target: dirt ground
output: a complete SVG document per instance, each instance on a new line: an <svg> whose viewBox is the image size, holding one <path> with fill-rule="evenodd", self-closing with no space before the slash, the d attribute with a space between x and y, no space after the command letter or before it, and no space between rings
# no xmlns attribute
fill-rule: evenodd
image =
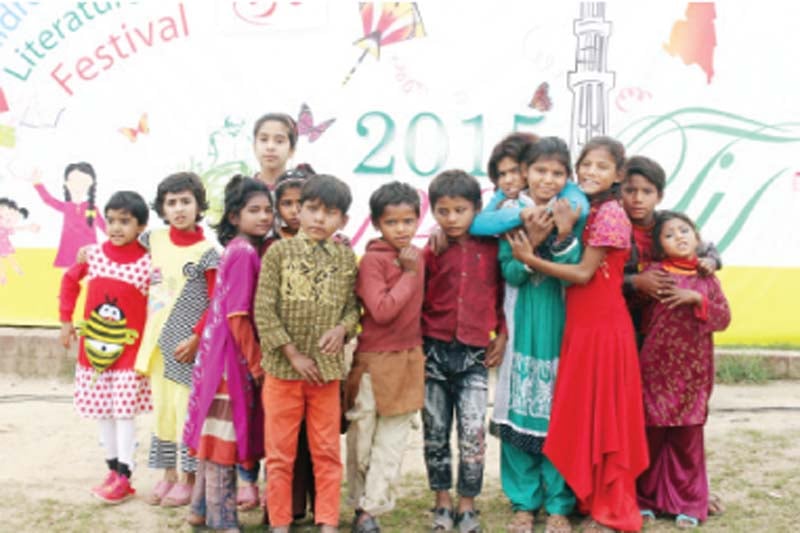
<svg viewBox="0 0 800 533"><path fill-rule="evenodd" d="M105 474L95 423L75 416L71 403L72 384L57 381L29 380L0 375L0 514L0 531L147 531L190 530L183 522L185 511L149 507L143 500L160 475L146 468L146 446L149 441L150 416L138 420L139 445L134 482L137 498L117 507L104 507L91 497L88 489ZM712 399L712 413L706 429L709 470L713 490L721 495L728 508L724 516L712 518L702 529L708 531L800 531L800 507L794 503L800 498L800 381L785 381L759 385L718 385ZM403 469L404 478L397 510L383 520L384 531L426 531L428 519L424 511L431 505L426 487L421 431L416 432L405 454ZM481 501L485 531L502 531L511 514L499 488L499 448L497 440L490 437L486 465L486 489ZM255 531L261 515L253 511L240 516L247 529ZM648 528L649 532L674 530L672 522L665 519ZM350 517L351 510L343 505L342 526Z"/></svg>

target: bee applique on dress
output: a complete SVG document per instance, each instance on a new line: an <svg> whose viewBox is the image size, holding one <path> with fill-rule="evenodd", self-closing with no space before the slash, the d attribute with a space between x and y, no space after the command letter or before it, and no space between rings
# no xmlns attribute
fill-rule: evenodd
<svg viewBox="0 0 800 533"><path fill-rule="evenodd" d="M123 310L117 306L117 299L106 296L106 301L92 310L87 320L81 321L77 324L78 335L83 336L85 340L84 346L86 355L89 363L96 371L95 377L112 365L119 358L126 346L134 344L139 335L138 331L127 327L127 321Z"/></svg>

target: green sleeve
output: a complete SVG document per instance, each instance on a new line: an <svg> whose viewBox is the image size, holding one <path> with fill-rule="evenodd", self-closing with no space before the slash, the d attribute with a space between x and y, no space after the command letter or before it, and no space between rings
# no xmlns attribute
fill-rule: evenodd
<svg viewBox="0 0 800 533"><path fill-rule="evenodd" d="M529 280L530 272L526 270L524 264L513 257L510 244L505 239L500 239L499 244L498 260L500 261L501 269L503 277L509 285L519 287Z"/></svg>

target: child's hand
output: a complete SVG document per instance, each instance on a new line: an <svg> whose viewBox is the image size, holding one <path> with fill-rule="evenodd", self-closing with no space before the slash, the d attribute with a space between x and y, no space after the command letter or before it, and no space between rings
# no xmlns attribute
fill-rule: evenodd
<svg viewBox="0 0 800 533"><path fill-rule="evenodd" d="M489 344L486 350L485 363L484 362L485 367L490 368L496 367L502 363L507 341L507 336L504 332L496 336Z"/></svg>
<svg viewBox="0 0 800 533"><path fill-rule="evenodd" d="M344 234L340 232L336 232L332 237L332 240L337 243L341 244L348 247L351 247L351 242L349 238Z"/></svg>
<svg viewBox="0 0 800 533"><path fill-rule="evenodd" d="M64 348L69 349L72 341L77 341L77 336L74 328L71 322L62 322L59 339L61 344Z"/></svg>
<svg viewBox="0 0 800 533"><path fill-rule="evenodd" d="M76 263L83 264L87 262L88 258L88 250L91 245L85 245L80 247L77 253L76 258Z"/></svg>
<svg viewBox="0 0 800 533"><path fill-rule="evenodd" d="M40 168L37 167L32 170L30 175L26 177L22 178L26 181L32 184L36 184L41 183L42 179L42 172Z"/></svg>
<svg viewBox="0 0 800 533"><path fill-rule="evenodd" d="M428 244L432 252L437 256L445 252L449 246L446 235L442 229L438 226L432 230L429 236Z"/></svg>
<svg viewBox="0 0 800 533"><path fill-rule="evenodd" d="M418 252L415 248L408 246L402 249L401 249L397 260L400 267L404 271L416 274L418 269Z"/></svg>
<svg viewBox="0 0 800 533"><path fill-rule="evenodd" d="M707 257L703 257L698 259L698 263L697 268L698 272L701 276L706 277L712 275L717 269L717 264L715 260L711 258Z"/></svg>
<svg viewBox="0 0 800 533"><path fill-rule="evenodd" d="M674 287L667 291L666 295L659 300L663 303L666 304L669 309L671 309L681 305L698 305L702 304L702 296L699 292L689 289L682 289Z"/></svg>
<svg viewBox="0 0 800 533"><path fill-rule="evenodd" d="M301 377L304 380L312 383L316 385L323 385L324 381L314 360L308 356L297 351L291 354L292 355L287 356L292 367Z"/></svg>
<svg viewBox="0 0 800 533"><path fill-rule="evenodd" d="M343 349L346 332L345 326L338 325L333 328L325 332L320 338L318 345L322 354L329 355L336 355Z"/></svg>
<svg viewBox="0 0 800 533"><path fill-rule="evenodd" d="M526 233L521 230L507 232L506 238L511 246L513 257L521 262L526 263L528 258L534 256L533 248Z"/></svg>
<svg viewBox="0 0 800 533"><path fill-rule="evenodd" d="M574 210L569 201L565 198L560 198L554 203L552 210L554 223L558 231L558 239L562 240L570 234L576 222L580 219L581 207L577 206Z"/></svg>
<svg viewBox="0 0 800 533"><path fill-rule="evenodd" d="M525 221L525 227L531 246L534 248L543 242L551 232L555 225L553 215L544 210L542 210L535 213Z"/></svg>
<svg viewBox="0 0 800 533"><path fill-rule="evenodd" d="M660 300L666 293L674 287L675 283L674 279L664 271L658 270L649 270L643 273L632 275L632 282L634 289L654 299Z"/></svg>
<svg viewBox="0 0 800 533"><path fill-rule="evenodd" d="M190 363L194 361L199 342L199 336L193 333L190 337L179 343L175 350L174 355L175 360L181 363Z"/></svg>
<svg viewBox="0 0 800 533"><path fill-rule="evenodd" d="M520 213L520 218L523 223L524 224L534 216L540 213L544 213L547 210L545 206L530 206L522 209Z"/></svg>

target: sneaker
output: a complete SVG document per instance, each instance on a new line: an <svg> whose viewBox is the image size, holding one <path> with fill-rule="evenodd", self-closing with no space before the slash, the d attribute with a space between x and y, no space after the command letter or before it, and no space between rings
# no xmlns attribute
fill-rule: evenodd
<svg viewBox="0 0 800 533"><path fill-rule="evenodd" d="M102 482L98 485L91 488L91 493L95 495L105 489L105 487L113 482L118 475L117 471L109 470L106 476Z"/></svg>
<svg viewBox="0 0 800 533"><path fill-rule="evenodd" d="M458 529L459 533L481 533L482 529L478 517L479 511L472 509L457 514L455 521Z"/></svg>
<svg viewBox="0 0 800 533"><path fill-rule="evenodd" d="M96 494L97 497L106 503L111 504L119 504L133 496L136 491L131 487L129 479L126 477L121 475L117 475L115 480L102 491Z"/></svg>

